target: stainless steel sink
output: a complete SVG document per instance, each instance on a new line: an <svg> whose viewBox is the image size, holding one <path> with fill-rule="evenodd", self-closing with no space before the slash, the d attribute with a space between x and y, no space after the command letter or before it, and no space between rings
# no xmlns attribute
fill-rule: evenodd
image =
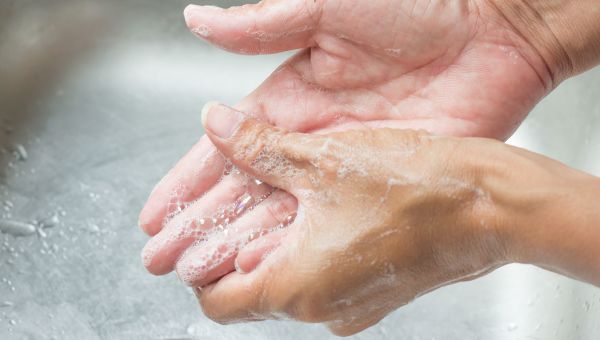
<svg viewBox="0 0 600 340"><path fill-rule="evenodd" d="M0 339L333 339L323 327L289 322L273 322L228 326L216 325L202 316L192 293L171 276L156 278L145 272L138 255L147 238L136 227L136 216L151 188L169 168L201 135L199 110L208 99L233 104L260 83L287 55L257 57L235 56L207 46L188 33L181 16L185 1L61 1L1 0L0 9L0 219L21 223L0 233ZM443 288L394 313L377 326L355 337L359 339L600 339L600 289L531 267L515 265L506 267L482 279ZM566 82L537 108L510 142L553 157L600 176L600 69Z"/></svg>

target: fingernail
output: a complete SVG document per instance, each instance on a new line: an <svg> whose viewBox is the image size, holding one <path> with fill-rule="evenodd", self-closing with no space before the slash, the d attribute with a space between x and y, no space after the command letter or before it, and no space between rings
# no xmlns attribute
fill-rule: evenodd
<svg viewBox="0 0 600 340"><path fill-rule="evenodd" d="M186 21L190 19L197 14L201 14L202 12L206 12L207 15L211 12L213 12L222 11L223 9L219 7L215 6L201 5L189 4L184 10L184 17Z"/></svg>
<svg viewBox="0 0 600 340"><path fill-rule="evenodd" d="M204 128L220 138L228 138L237 130L239 126L244 120L245 116L241 113L221 104L214 102L209 102L204 107L202 111L202 123Z"/></svg>
<svg viewBox="0 0 600 340"><path fill-rule="evenodd" d="M195 12L197 11L199 6L197 5L191 4L186 6L183 12L184 17L186 20L186 21L190 19Z"/></svg>
<svg viewBox="0 0 600 340"><path fill-rule="evenodd" d="M204 126L208 125L206 124L209 111L213 109L215 107L219 105L219 103L215 101L210 101L206 103L202 109L201 114L201 122L203 126Z"/></svg>

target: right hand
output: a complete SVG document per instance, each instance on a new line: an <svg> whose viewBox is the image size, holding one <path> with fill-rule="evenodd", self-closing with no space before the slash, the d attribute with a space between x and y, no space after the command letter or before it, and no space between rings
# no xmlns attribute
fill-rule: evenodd
<svg viewBox="0 0 600 340"><path fill-rule="evenodd" d="M187 24L199 35L214 44L239 53L272 53L294 49L305 48L281 67L255 91L235 107L282 128L304 132L382 127L426 130L435 134L461 136L480 136L504 139L510 135L533 106L555 86L551 68L538 52L491 2L486 0L473 1L339 0L322 1L306 0L267 0L258 4L226 9L190 6L186 10ZM198 218L212 216L219 207L233 205L249 189L252 195L268 195L273 189L266 187L254 188L245 176L233 176L219 183L225 162L205 136L167 175L151 195L140 216L140 225L152 238L144 251L144 264L153 274L165 274L173 270L177 258L199 238L192 231ZM288 194L277 193L235 223L244 230L281 222L281 218L295 213L296 203ZM230 253L217 267L207 271L203 283L209 282L234 269ZM218 249L219 242L238 236L213 233L213 245ZM215 250L205 245L208 258Z"/></svg>

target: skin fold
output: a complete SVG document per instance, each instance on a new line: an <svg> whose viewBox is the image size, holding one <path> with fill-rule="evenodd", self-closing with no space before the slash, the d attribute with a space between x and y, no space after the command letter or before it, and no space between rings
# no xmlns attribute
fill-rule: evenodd
<svg viewBox="0 0 600 340"><path fill-rule="evenodd" d="M596 283L597 271L584 274L595 251L583 253L583 259L569 259L566 253L579 250L579 243L563 242L564 255L550 256L564 231L554 222L573 223L544 209L552 201L543 197L570 196L565 192L543 191L542 186L570 188L561 174L582 184L590 179L544 158L488 140L470 139L466 141L429 135L507 139L534 105L564 79L598 64L600 33L594 0L571 2L557 1L554 7L543 1L271 0L229 9L192 5L185 9L186 23L195 34L214 45L236 53L261 54L300 49L258 88L234 107L267 124L303 134L292 154L259 154L269 144L260 134L254 135L258 154L247 156L265 167L257 171L208 132L156 187L140 215L140 227L152 237L142 252L145 267L158 276L174 271L189 286L202 287L224 276L217 285L202 291L204 309L210 317L223 322L285 316L307 321L328 323L337 334L351 334L376 322L385 314L423 293L450 282L476 277L507 262L531 263ZM292 268L291 278L322 287L324 296L279 292L269 306L262 303L268 287L251 279L270 268L278 268L277 277ZM336 306L342 296L351 297L346 314L308 313L321 298ZM233 295L223 295L241 315L221 313L212 297L226 292L229 287ZM203 115L218 107L224 118L212 121L215 130L232 128L224 108L207 104ZM526 188L537 183L535 195L504 191L516 182ZM241 289L247 291L258 305L235 304ZM371 258L375 267L367 270L362 260L343 258L347 252ZM374 306L376 301L381 306L356 322L358 306ZM286 182L266 174L284 167ZM258 265L279 257L284 268ZM535 177L518 179L508 166ZM576 219L593 231L593 217ZM401 292L392 284L397 281L415 288ZM548 221L546 230L522 227ZM372 280L390 276L390 287ZM325 296L334 286L346 287L332 296ZM596 197L592 186L585 186L588 198ZM343 269L356 270L356 277L347 277ZM516 226L528 231L515 237ZM298 176L302 173L320 173L324 176ZM401 128L428 132L397 132ZM538 208L547 214L527 214ZM289 289L290 282L274 280ZM394 247L409 249L399 255ZM478 176L485 171L497 176ZM460 155L457 163L449 155Z"/></svg>
<svg viewBox="0 0 600 340"><path fill-rule="evenodd" d="M279 247L258 268L250 261L266 241L257 238L239 253L249 274L231 273L216 283L196 291L204 311L212 319L222 323L269 319L290 318L307 322L325 323L336 335L352 335L376 323L392 311L425 293L447 284L476 278L502 265L516 261L543 266L600 285L599 214L593 204L600 196L600 180L567 167L553 160L490 139L437 137L424 132L384 128L341 132L320 135L293 133L262 123L228 107L217 105L205 111L204 123L208 135L220 151L242 170L292 194L299 200L300 212L294 223L288 227ZM342 165L348 170L340 174ZM177 268L184 272L190 268Z"/></svg>

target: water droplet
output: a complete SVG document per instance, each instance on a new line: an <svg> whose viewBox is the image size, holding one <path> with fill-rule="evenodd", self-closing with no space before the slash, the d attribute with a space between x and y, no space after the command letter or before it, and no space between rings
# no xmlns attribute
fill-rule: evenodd
<svg viewBox="0 0 600 340"><path fill-rule="evenodd" d="M43 228L52 228L56 226L60 223L60 220L58 214L55 214L50 217L45 219L39 220L37 222L38 227Z"/></svg>
<svg viewBox="0 0 600 340"><path fill-rule="evenodd" d="M296 217L296 213L292 214L288 216L287 216L285 221L288 225L293 223Z"/></svg>
<svg viewBox="0 0 600 340"><path fill-rule="evenodd" d="M232 173L231 172L233 168L233 167L232 163L228 160L227 160L224 166L223 176L227 176Z"/></svg>
<svg viewBox="0 0 600 340"><path fill-rule="evenodd" d="M26 148L21 144L15 144L14 146L13 153L17 159L17 160L22 161L26 161L28 158L28 154Z"/></svg>
<svg viewBox="0 0 600 340"><path fill-rule="evenodd" d="M192 324L187 327L186 331L188 335L197 335L197 328L196 324Z"/></svg>
<svg viewBox="0 0 600 340"><path fill-rule="evenodd" d="M33 234L36 232L36 228L33 224L25 222L12 220L0 219L0 232L9 234L15 236L28 236Z"/></svg>
<svg viewBox="0 0 600 340"><path fill-rule="evenodd" d="M96 234L100 232L100 230L99 226L95 224L91 224L88 228L88 229L91 233Z"/></svg>
<svg viewBox="0 0 600 340"><path fill-rule="evenodd" d="M37 230L38 235L42 238L46 238L47 236L47 234L43 229L39 228Z"/></svg>
<svg viewBox="0 0 600 340"><path fill-rule="evenodd" d="M247 193L245 195L240 198L234 210L234 215L238 216L244 212L249 206L252 202L253 200L252 196Z"/></svg>
<svg viewBox="0 0 600 340"><path fill-rule="evenodd" d="M586 312L589 312L591 308L591 303L589 301L585 301L584 304L584 308Z"/></svg>
<svg viewBox="0 0 600 340"><path fill-rule="evenodd" d="M14 303L10 301L4 301L0 303L0 307L10 307L14 306Z"/></svg>

